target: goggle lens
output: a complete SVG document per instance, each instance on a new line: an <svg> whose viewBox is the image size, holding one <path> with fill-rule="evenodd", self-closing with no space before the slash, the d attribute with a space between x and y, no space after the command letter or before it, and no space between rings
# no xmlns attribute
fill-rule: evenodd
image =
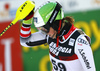
<svg viewBox="0 0 100 71"><path fill-rule="evenodd" d="M49 31L43 27L38 27L37 29L42 31L43 32L47 34Z"/></svg>

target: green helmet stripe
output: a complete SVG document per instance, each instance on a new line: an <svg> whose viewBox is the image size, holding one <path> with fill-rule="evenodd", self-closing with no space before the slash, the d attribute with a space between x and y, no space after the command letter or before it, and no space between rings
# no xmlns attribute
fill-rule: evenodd
<svg viewBox="0 0 100 71"><path fill-rule="evenodd" d="M42 26L46 24L51 16L53 11L54 11L55 8L57 4L56 2L50 2L46 3L38 8L37 9L34 15L34 17L36 17L38 21L33 23L36 23L34 25L39 27L40 26ZM64 16L62 9L61 7L61 11L59 11L55 19L55 20L59 20L63 18ZM40 20L41 20L41 21L40 22ZM40 24L41 25L39 25L39 24Z"/></svg>
<svg viewBox="0 0 100 71"><path fill-rule="evenodd" d="M39 9L39 12L44 22L46 23L49 19L56 5L56 3L47 3L49 4L45 5Z"/></svg>

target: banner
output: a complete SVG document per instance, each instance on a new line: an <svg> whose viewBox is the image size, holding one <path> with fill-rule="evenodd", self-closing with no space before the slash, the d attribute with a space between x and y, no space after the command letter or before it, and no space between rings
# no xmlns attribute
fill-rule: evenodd
<svg viewBox="0 0 100 71"><path fill-rule="evenodd" d="M19 23L16 23L16 24L7 30L0 38L0 71L23 71L23 67L22 56L20 44L19 29ZM8 22L0 22L0 32L1 32L12 22L10 21Z"/></svg>
<svg viewBox="0 0 100 71"><path fill-rule="evenodd" d="M91 10L100 9L100 0L62 0L64 1L60 0L55 0L58 1L62 6L63 10L67 13L75 12L82 11L86 11L89 10L87 11Z"/></svg>

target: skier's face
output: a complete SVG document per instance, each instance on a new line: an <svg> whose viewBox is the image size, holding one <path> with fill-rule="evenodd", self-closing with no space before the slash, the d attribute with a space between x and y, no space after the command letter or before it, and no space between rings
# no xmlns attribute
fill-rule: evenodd
<svg viewBox="0 0 100 71"><path fill-rule="evenodd" d="M51 27L50 28L50 29L48 33L46 34L48 35L52 38L55 39L56 37L57 32Z"/></svg>

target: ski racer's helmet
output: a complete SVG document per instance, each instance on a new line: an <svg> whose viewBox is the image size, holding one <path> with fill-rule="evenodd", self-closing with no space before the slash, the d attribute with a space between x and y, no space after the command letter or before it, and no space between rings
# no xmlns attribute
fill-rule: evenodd
<svg viewBox="0 0 100 71"><path fill-rule="evenodd" d="M48 31L49 29L52 25L52 24L55 20L59 20L63 19L64 16L63 11L61 5L57 2L52 2L48 1L48 2L43 4L43 5L36 9L35 13L34 14L34 23L35 27L38 27L36 28L40 27L45 26Z"/></svg>

